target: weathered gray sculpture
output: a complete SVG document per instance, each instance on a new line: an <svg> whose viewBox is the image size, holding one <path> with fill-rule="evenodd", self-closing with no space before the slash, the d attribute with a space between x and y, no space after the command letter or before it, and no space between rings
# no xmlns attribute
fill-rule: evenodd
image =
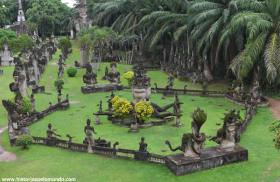
<svg viewBox="0 0 280 182"><path fill-rule="evenodd" d="M92 153L92 146L96 145L95 144L95 141L93 135L93 134L97 134L96 133L94 129L91 125L91 122L88 118L87 121L85 128L84 126L84 133L85 133L88 146L88 152L91 153Z"/></svg>
<svg viewBox="0 0 280 182"><path fill-rule="evenodd" d="M241 116L240 118L240 113L234 110L231 110L229 113L225 114L223 126L222 128L218 130L217 135L216 137L212 137L211 140L212 140L219 144L221 149L233 149L235 146L239 141L239 135L238 131L240 124Z"/></svg>
<svg viewBox="0 0 280 182"><path fill-rule="evenodd" d="M200 129L207 119L207 114L202 110L198 108L198 109L195 110L192 115L193 120L192 125L192 133L187 133L182 136L181 146L177 147L178 148L173 149L169 141L166 141L166 143L169 147L171 151L175 151L180 150L183 152L185 157L198 158L199 158L200 155L202 151L204 143L206 139L206 135L204 133L200 133Z"/></svg>

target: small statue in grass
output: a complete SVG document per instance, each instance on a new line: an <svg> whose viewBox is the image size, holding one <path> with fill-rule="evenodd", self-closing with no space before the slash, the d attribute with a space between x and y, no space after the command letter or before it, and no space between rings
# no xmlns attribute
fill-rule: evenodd
<svg viewBox="0 0 280 182"><path fill-rule="evenodd" d="M73 138L76 138L68 134L65 136L68 138L67 145L68 143L68 148L71 148L71 146Z"/></svg>
<svg viewBox="0 0 280 182"><path fill-rule="evenodd" d="M112 90L110 97L107 102L108 104L108 110L109 112L113 112L113 109L112 100L115 96L114 92Z"/></svg>
<svg viewBox="0 0 280 182"><path fill-rule="evenodd" d="M181 110L181 104L182 104L179 100L177 92L175 95L175 99L173 108L173 112L175 116L175 124L174 126L178 127L182 126L181 121L181 115L182 117Z"/></svg>
<svg viewBox="0 0 280 182"><path fill-rule="evenodd" d="M97 134L94 129L95 128L91 126L91 122L90 119L87 119L86 126L84 128L84 132L86 136L88 147L88 152L91 153L92 153L92 146L96 145L95 144L95 143L94 139L93 134Z"/></svg>
<svg viewBox="0 0 280 182"><path fill-rule="evenodd" d="M170 74L169 73L168 79L168 83L166 87L166 89L172 89L174 84L174 77Z"/></svg>
<svg viewBox="0 0 280 182"><path fill-rule="evenodd" d="M97 113L95 116L95 123L96 125L100 125L101 123L100 117Z"/></svg>
<svg viewBox="0 0 280 182"><path fill-rule="evenodd" d="M31 104L32 108L32 113L36 112L35 103L35 101L34 94L31 94L30 99Z"/></svg>
<svg viewBox="0 0 280 182"><path fill-rule="evenodd" d="M102 100L100 100L99 105L99 109L98 113L102 113L103 111L103 105Z"/></svg>
<svg viewBox="0 0 280 182"><path fill-rule="evenodd" d="M61 137L61 135L60 135L55 132L57 130L52 128L52 124L49 123L48 126L47 133L46 131L47 135L47 139L52 140L56 140L56 137Z"/></svg>
<svg viewBox="0 0 280 182"><path fill-rule="evenodd" d="M109 79L108 78L108 76L109 70L107 66L105 68L105 73L102 79L105 80Z"/></svg>
<svg viewBox="0 0 280 182"><path fill-rule="evenodd" d="M143 137L141 137L141 140L139 144L139 152L147 152L147 146L148 146L146 142L145 144L145 138Z"/></svg>
<svg viewBox="0 0 280 182"><path fill-rule="evenodd" d="M202 94L205 95L207 94L208 88L208 84L207 79L203 79L202 88Z"/></svg>

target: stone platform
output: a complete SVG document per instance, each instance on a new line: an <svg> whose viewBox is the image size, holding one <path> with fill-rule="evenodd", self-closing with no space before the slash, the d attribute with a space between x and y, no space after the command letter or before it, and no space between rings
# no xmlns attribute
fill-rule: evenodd
<svg viewBox="0 0 280 182"><path fill-rule="evenodd" d="M111 91L120 90L124 89L122 85L118 84L95 84L97 85L89 86L85 86L81 87L81 92L85 94L100 92L107 92Z"/></svg>
<svg viewBox="0 0 280 182"><path fill-rule="evenodd" d="M203 170L213 168L224 165L248 160L248 150L241 147L241 146L237 146L233 149L229 150L223 150L218 147L214 147L205 149L201 155L201 157L196 159L197 158L188 158L183 156L183 154L179 154L175 155L167 156L166 160L166 164L169 169L176 175L178 176L188 174L194 172Z"/></svg>

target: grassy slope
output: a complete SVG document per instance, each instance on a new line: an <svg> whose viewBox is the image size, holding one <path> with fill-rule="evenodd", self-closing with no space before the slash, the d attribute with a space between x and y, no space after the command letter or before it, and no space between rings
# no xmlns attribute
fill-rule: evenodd
<svg viewBox="0 0 280 182"><path fill-rule="evenodd" d="M1 100L0 107L0 127L2 127L6 125L7 121L7 117L6 112L2 105L2 99L4 99L11 98L13 94L11 93L9 89L9 84L13 81L12 76L14 68L15 67L0 67L4 72L5 73L1 76L0 74L0 102Z"/></svg>
<svg viewBox="0 0 280 182"><path fill-rule="evenodd" d="M38 177L47 176L51 177L56 176L75 177L80 181L149 181L152 179L155 181L204 181L207 179L209 181L275 181L280 175L280 152L274 149L272 141L272 134L268 131L268 127L272 120L271 115L267 108L259 110L259 113L242 138L241 144L249 149L249 162L226 166L189 175L180 177L176 177L164 166L126 160L112 159L95 155L77 153L46 147L34 146L27 152L22 151L17 148L11 148L8 146L7 135L3 135L3 145L10 150L16 153L18 157L17 161L9 163L0 163L0 177L7 176L36 176ZM127 133L127 129L112 125L102 117L103 125L96 126L96 130L100 137L113 141L119 141L121 147L136 149L141 136L145 136L149 146L149 150L156 153L166 154L170 153L162 151L168 148L164 144L164 140L168 139L175 144L179 144L181 134L190 130L190 113L195 107L200 106L208 112L208 119L207 123L203 129L208 135L214 135L218 127L215 123L221 123L220 119L223 115L226 109L237 108L239 107L227 102L223 99L194 97L188 96L181 96L180 98L184 103L183 107L184 115L183 119L184 127L177 129L170 126L153 127L148 129L142 130L137 134L131 134ZM81 80L84 70L79 70L78 74L76 78L69 78L65 76L65 87L64 92L70 94L70 99L72 104L70 110L55 113L47 117L30 128L33 135L44 136L47 124L52 122L58 133L64 135L70 133L76 137L74 141L81 142L84 136L82 131L87 117L93 118L92 113L97 111L97 104L101 98L106 108L106 97L110 93L104 93L88 95L82 95L80 92ZM42 83L50 94L44 94L36 95L37 105L39 109L47 108L49 100L54 103L56 99L53 83L56 77L57 69L56 63L52 61L49 65L43 77ZM163 86L166 84L166 75L158 71L154 71L149 73L152 78L152 82L156 82ZM161 95L153 95L151 100L162 105L172 102L172 98L161 100ZM74 63L72 62L79 59L79 54L76 48L73 53L67 61L68 66ZM118 92L119 95L126 97L131 98L131 92ZM121 65L118 69L122 72L130 67ZM186 83L176 81L175 86L180 87ZM199 88L197 84L188 86ZM103 71L100 71L99 76L103 76ZM53 59L57 60L58 53ZM207 142L207 146L214 144ZM218 88L216 84L213 88ZM105 67L103 64L101 70Z"/></svg>

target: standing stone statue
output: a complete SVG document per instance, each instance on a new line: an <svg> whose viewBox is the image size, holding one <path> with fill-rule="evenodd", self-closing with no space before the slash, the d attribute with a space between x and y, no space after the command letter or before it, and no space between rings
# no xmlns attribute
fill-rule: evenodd
<svg viewBox="0 0 280 182"><path fill-rule="evenodd" d="M8 66L13 65L14 58L12 56L11 52L8 47L8 45L9 44L5 43L4 42L3 49L4 50L0 51L0 65L3 66Z"/></svg>
<svg viewBox="0 0 280 182"><path fill-rule="evenodd" d="M102 113L103 112L103 108L102 104L103 106L102 100L100 100L99 105L99 111L97 112Z"/></svg>
<svg viewBox="0 0 280 182"><path fill-rule="evenodd" d="M147 152L147 146L148 146L146 142L145 144L145 138L143 137L141 137L141 140L139 144L139 152Z"/></svg>
<svg viewBox="0 0 280 182"><path fill-rule="evenodd" d="M173 110L175 117L175 124L174 126L178 127L182 126L181 121L181 115L182 117L181 110L181 104L182 104L179 100L177 92L175 95L175 99L174 103Z"/></svg>
<svg viewBox="0 0 280 182"><path fill-rule="evenodd" d="M31 94L30 100L31 102L32 109L32 113L36 112L35 101L34 94Z"/></svg>
<svg viewBox="0 0 280 182"><path fill-rule="evenodd" d="M61 54L58 62L58 78L62 78L64 74L64 65L65 65Z"/></svg>
<svg viewBox="0 0 280 182"><path fill-rule="evenodd" d="M219 129L216 136L211 138L210 140L212 140L219 144L221 149L233 149L238 141L239 143L240 137L238 131L240 124L241 117L240 116L240 112L236 112L235 110L231 110L230 112L225 115L224 120L223 127Z"/></svg>
<svg viewBox="0 0 280 182"><path fill-rule="evenodd" d="M110 97L107 102L108 104L108 110L109 112L113 112L113 109L112 100L115 96L114 92L112 90Z"/></svg>
<svg viewBox="0 0 280 182"><path fill-rule="evenodd" d="M97 134L94 129L95 128L91 126L91 122L90 119L87 119L86 126L84 128L84 133L85 133L88 146L88 152L90 153L94 152L92 150L92 146L95 146L95 141L93 135L93 134Z"/></svg>
<svg viewBox="0 0 280 182"><path fill-rule="evenodd" d="M174 77L170 74L169 73L168 79L168 83L166 87L166 89L172 89L174 84Z"/></svg>

